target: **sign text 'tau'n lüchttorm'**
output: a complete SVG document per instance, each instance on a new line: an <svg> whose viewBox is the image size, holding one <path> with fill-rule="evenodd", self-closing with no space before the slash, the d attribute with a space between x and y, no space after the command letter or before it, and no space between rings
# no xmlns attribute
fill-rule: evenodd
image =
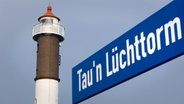
<svg viewBox="0 0 184 104"><path fill-rule="evenodd" d="M177 0L172 2L148 18L112 42L88 58L76 66L72 70L72 87L73 103L77 103L97 94L114 86L128 80L149 70L172 59L184 54L184 12L183 14L184 8L184 1L180 0Z"/></svg>

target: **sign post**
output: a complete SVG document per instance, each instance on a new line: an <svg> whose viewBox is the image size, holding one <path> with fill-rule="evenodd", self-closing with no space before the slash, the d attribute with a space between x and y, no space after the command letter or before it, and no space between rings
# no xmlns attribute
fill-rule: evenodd
<svg viewBox="0 0 184 104"><path fill-rule="evenodd" d="M101 92L128 80L149 70L171 60L179 56L184 54L184 12L184 1L180 0L175 0L139 24L103 48L79 64L72 69L72 86L73 104L78 103Z"/></svg>

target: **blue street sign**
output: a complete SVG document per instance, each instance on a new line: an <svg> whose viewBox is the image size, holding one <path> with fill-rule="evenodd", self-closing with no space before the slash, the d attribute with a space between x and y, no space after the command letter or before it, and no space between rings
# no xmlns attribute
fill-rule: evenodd
<svg viewBox="0 0 184 104"><path fill-rule="evenodd" d="M128 80L149 70L172 59L184 54L184 5L183 7L184 1L182 0L177 0L172 2L148 18L112 42L88 58L76 66L72 70L72 86L73 104L78 103L101 92Z"/></svg>

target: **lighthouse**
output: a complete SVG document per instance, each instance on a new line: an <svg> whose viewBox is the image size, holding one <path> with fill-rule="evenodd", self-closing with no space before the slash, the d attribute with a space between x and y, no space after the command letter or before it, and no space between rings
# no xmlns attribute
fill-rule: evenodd
<svg viewBox="0 0 184 104"><path fill-rule="evenodd" d="M39 24L33 26L32 34L33 38L33 40L37 42L37 64L36 68L35 87L35 99L34 104L58 104L58 84L60 80L59 77L59 70L60 60L59 47L61 46L61 42L64 40L64 27L60 25L60 18L59 18L52 13L52 7L49 5L47 8L47 9L46 13L39 17L38 20Z"/></svg>

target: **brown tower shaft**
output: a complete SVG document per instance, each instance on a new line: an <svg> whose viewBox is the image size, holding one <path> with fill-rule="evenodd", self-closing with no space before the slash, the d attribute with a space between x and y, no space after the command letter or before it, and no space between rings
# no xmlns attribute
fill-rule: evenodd
<svg viewBox="0 0 184 104"><path fill-rule="evenodd" d="M57 36L50 34L46 34L48 35L42 34L44 35L39 36L37 42L38 40L37 49L37 63L36 76L35 80L46 78L53 79L55 79L59 81L59 42L60 42Z"/></svg>

